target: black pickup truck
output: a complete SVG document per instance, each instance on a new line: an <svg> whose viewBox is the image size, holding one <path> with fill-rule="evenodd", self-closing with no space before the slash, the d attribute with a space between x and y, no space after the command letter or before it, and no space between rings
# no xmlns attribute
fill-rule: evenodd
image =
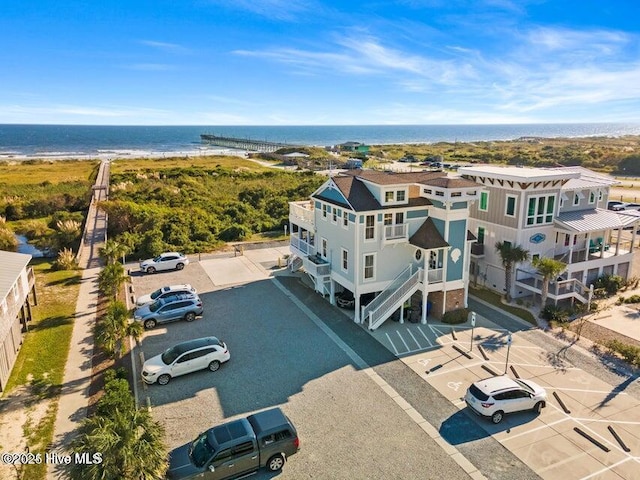
<svg viewBox="0 0 640 480"><path fill-rule="evenodd" d="M171 480L201 479L214 480L223 480L245 475L264 467L271 471L279 471L283 466L287 458L299 450L299 439L294 426L280 408L274 408L212 428L202 433L193 441L173 450L170 454L169 469L166 477Z"/></svg>

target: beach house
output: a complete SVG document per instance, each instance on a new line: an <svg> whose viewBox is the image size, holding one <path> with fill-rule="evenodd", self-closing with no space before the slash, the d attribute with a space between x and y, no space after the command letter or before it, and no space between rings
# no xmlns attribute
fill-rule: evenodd
<svg viewBox="0 0 640 480"><path fill-rule="evenodd" d="M0 298L0 391L4 390L22 342L23 333L27 331L27 324L31 319L31 305L36 304L35 279L32 268L28 265L31 259L31 255L9 252L0 250Z"/></svg>
<svg viewBox="0 0 640 480"><path fill-rule="evenodd" d="M354 321L366 324L369 329L375 329L396 312L400 310L400 319L404 318L406 307L412 310L412 320L426 322L427 314L440 318L447 311L467 306L470 247L475 238L468 230L469 206L479 198L480 186L472 180L448 177L444 172L393 173L359 169L345 172L331 177L305 201L291 202L289 213L291 264L293 269L301 268L309 277L316 291L335 304L337 295L354 295ZM363 300L374 295L374 299L365 306Z"/></svg>
<svg viewBox="0 0 640 480"><path fill-rule="evenodd" d="M612 211L606 209L611 187L617 183L615 179L580 167L536 168L504 167L484 165L461 167L458 173L482 190L478 201L470 207L470 228L476 239L471 249L470 270L471 282L505 293L505 274L501 259L496 249L496 242L508 242L528 250L531 258L542 257L554 258L567 264L566 270L551 282L548 298L555 302L564 298L588 302L590 287L601 275L614 274L626 278L630 275L637 231L640 226L640 213L636 211ZM540 294L543 280L529 261L516 266L511 294L514 298Z"/></svg>

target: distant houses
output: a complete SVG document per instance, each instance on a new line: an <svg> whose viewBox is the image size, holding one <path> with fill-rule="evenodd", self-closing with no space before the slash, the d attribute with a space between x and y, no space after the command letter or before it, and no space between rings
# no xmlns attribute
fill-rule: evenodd
<svg viewBox="0 0 640 480"><path fill-rule="evenodd" d="M366 154L368 153L370 148L369 146L359 142L350 141L338 145L338 150L345 152L356 152Z"/></svg>

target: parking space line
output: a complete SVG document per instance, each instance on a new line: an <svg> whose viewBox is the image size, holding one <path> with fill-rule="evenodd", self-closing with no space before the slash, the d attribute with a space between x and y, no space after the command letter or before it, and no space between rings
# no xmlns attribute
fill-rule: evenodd
<svg viewBox="0 0 640 480"><path fill-rule="evenodd" d="M484 362L479 362L467 365L462 365L458 367L453 368L434 374L429 374L428 378L430 379L431 378L446 374L460 370L469 369L469 368L481 365Z"/></svg>
<svg viewBox="0 0 640 480"><path fill-rule="evenodd" d="M535 364L521 363L509 362L509 366L510 365L525 367L530 367L545 368L558 369L558 367L553 365L545 365ZM563 370L581 370L580 368L574 367L563 367ZM504 361L490 361L487 363L498 364L504 364Z"/></svg>
<svg viewBox="0 0 640 480"><path fill-rule="evenodd" d="M417 349L412 350L408 350L407 352L400 353L396 355L399 358L403 358L410 355L421 352L423 352L434 349L438 348L442 348L439 346L433 346L431 347L424 347Z"/></svg>
<svg viewBox="0 0 640 480"><path fill-rule="evenodd" d="M398 336L404 345L406 350L408 351L412 350L408 347L408 345L405 341L400 332L401 331L396 330L396 332Z"/></svg>
<svg viewBox="0 0 640 480"><path fill-rule="evenodd" d="M418 347L418 348L422 349L423 348L422 346L417 340L411 331L407 328L407 333L412 337L414 342L415 342Z"/></svg>
<svg viewBox="0 0 640 480"><path fill-rule="evenodd" d="M630 460L636 460L631 457L630 458L626 458L620 461L602 469L587 476L581 478L580 480L587 480L591 478L595 477L612 469Z"/></svg>
<svg viewBox="0 0 640 480"><path fill-rule="evenodd" d="M432 343L427 336L423 331L421 328L422 327L417 327L417 328L432 348L433 346L433 344Z"/></svg>
<svg viewBox="0 0 640 480"><path fill-rule="evenodd" d="M562 460L550 464L536 471L538 474L557 467L568 463L585 456L591 456L585 451L583 449L580 453L567 457Z"/></svg>
<svg viewBox="0 0 640 480"><path fill-rule="evenodd" d="M511 435L500 440L502 442L509 441L507 440L512 440L521 436L528 435L539 430L542 430L548 427L559 424L572 419L570 417L566 417L561 419L532 429L516 434Z"/></svg>
<svg viewBox="0 0 640 480"><path fill-rule="evenodd" d="M397 357L399 354L399 353L391 339L388 333L385 333L386 336L394 351L394 353Z"/></svg>
<svg viewBox="0 0 640 480"><path fill-rule="evenodd" d="M612 390L613 391L599 390L581 389L577 389L558 387L548 386L544 388L547 390L558 390L567 391L580 392L595 393L610 394L614 393L617 395L629 395L628 393Z"/></svg>

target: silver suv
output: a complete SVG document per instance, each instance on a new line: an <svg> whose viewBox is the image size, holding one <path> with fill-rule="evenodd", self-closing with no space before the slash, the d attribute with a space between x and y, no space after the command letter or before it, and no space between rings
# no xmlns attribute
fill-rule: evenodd
<svg viewBox="0 0 640 480"><path fill-rule="evenodd" d="M465 402L473 412L481 416L489 417L495 425L501 422L505 414L521 411L532 410L539 414L546 405L546 390L531 380L512 379L507 376L499 376L477 381L469 387L465 396Z"/></svg>
<svg viewBox="0 0 640 480"><path fill-rule="evenodd" d="M136 309L134 313L134 320L142 323L147 330L153 328L158 324L185 319L184 320L191 323L197 316L201 316L203 312L203 306L201 300L197 295L187 294L176 294L157 300L154 302Z"/></svg>

